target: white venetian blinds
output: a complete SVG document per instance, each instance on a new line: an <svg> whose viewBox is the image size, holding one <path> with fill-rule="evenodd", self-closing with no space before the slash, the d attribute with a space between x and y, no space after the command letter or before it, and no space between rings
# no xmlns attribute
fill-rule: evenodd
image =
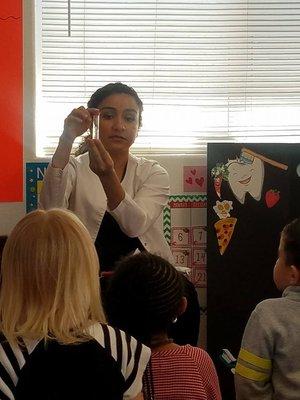
<svg viewBox="0 0 300 400"><path fill-rule="evenodd" d="M166 0L116 1L42 0L37 13L37 39L40 44L36 55L40 72L38 81L37 122L37 155L51 155L62 128L64 118L72 108L86 103L90 95L99 87L110 82L121 81L134 87L144 102L144 122L135 146L139 151L204 152L207 141L300 141L300 0L283 1L271 0L196 0L192 1Z"/></svg>

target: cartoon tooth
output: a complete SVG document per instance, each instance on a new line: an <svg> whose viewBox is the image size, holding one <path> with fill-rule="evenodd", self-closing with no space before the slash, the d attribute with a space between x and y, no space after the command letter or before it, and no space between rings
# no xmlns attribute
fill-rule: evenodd
<svg viewBox="0 0 300 400"><path fill-rule="evenodd" d="M259 201L261 199L261 195L264 178L264 162L255 156L252 163L245 163L238 159L232 160L228 160L227 166L228 168L228 181L232 191L234 195L241 204L244 204L245 198L247 191L255 200Z"/></svg>

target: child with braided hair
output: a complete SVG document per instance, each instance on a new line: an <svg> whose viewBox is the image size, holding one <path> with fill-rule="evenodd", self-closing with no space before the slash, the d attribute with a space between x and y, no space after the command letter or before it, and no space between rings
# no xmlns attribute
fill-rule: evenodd
<svg viewBox="0 0 300 400"><path fill-rule="evenodd" d="M221 399L218 378L212 360L203 349L187 345L182 346L175 344L168 334L170 326L176 321L177 317L185 311L187 301L183 294L183 283L181 275L169 262L157 255L144 252L123 259L119 262L108 288L107 300L105 305L106 313L110 323L124 330L151 348L152 352L151 361L144 378L144 398L154 400L217 400Z"/></svg>

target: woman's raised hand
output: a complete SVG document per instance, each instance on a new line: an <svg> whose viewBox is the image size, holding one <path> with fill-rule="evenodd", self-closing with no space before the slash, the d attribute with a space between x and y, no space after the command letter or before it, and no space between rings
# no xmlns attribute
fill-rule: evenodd
<svg viewBox="0 0 300 400"><path fill-rule="evenodd" d="M99 110L95 108L85 108L82 106L73 110L67 117L64 122L64 128L62 136L70 141L74 141L76 137L80 136L84 133L90 128L92 121L93 116L99 114Z"/></svg>

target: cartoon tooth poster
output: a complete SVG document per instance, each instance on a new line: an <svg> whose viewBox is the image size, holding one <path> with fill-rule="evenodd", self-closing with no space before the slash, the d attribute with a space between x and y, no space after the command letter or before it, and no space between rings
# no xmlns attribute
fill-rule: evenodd
<svg viewBox="0 0 300 400"><path fill-rule="evenodd" d="M238 157L234 160L229 160L226 164L228 172L228 182L232 191L234 195L240 203L244 204L245 200L246 193L249 193L254 199L258 201L261 199L261 195L264 178L264 162L255 156L251 163L246 163Z"/></svg>
<svg viewBox="0 0 300 400"><path fill-rule="evenodd" d="M277 258L280 234L286 223L300 216L300 144L260 143L210 143L207 152L207 321L207 342L208 350L215 362L217 368L224 399L233 399L235 395L231 374L219 363L219 356L224 348L229 349L234 356L238 354L244 328L251 312L260 301L266 298L281 296L273 282L273 268ZM221 177L221 186L216 186L215 180L217 176Z"/></svg>
<svg viewBox="0 0 300 400"><path fill-rule="evenodd" d="M262 154L245 147L242 147L233 159L228 158L226 163L219 162L213 167L211 171L215 192L220 199L222 198L221 185L223 180L227 182L235 198L243 205L247 194L257 201L261 201L265 172L265 162L275 168L286 171L288 169L288 165L281 163ZM237 220L235 217L229 224L218 220L214 225L216 230L220 254L223 255L231 239ZM276 189L269 189L265 195L266 207L271 208L276 205L280 199L280 192ZM218 209L229 205L232 210L232 201L225 201L221 202L219 200L213 208L221 219L224 218L218 214ZM220 231L224 237L224 226L227 233L230 226L230 235L223 240L220 246ZM230 217L228 213L228 218Z"/></svg>

